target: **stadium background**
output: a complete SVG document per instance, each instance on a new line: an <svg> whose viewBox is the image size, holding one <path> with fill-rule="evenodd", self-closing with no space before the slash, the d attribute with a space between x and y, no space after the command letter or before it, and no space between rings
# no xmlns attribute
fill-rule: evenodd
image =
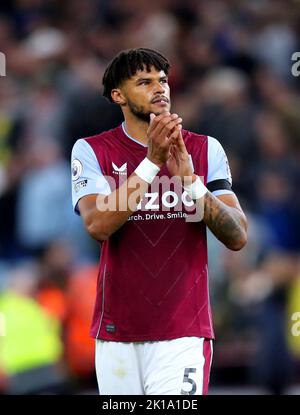
<svg viewBox="0 0 300 415"><path fill-rule="evenodd" d="M6 76L0 78L0 378L0 393L72 393L97 393L94 371L93 341L87 337L95 289L99 246L86 236L80 219L72 213L69 159L71 148L76 139L114 127L122 121L120 110L101 97L101 79L106 64L121 49L141 46L155 48L166 54L173 64L170 80L173 110L183 117L185 128L215 137L222 143L229 157L235 190L249 219L249 243L242 252L231 253L209 235L210 287L217 338L211 378L211 393L252 393L256 394L299 393L300 375L300 338L297 327L297 314L300 310L300 271L299 267L300 235L299 185L300 179L300 79L291 75L292 54L300 49L300 2L280 0L237 1L157 0L0 0L0 51L6 54Z"/></svg>

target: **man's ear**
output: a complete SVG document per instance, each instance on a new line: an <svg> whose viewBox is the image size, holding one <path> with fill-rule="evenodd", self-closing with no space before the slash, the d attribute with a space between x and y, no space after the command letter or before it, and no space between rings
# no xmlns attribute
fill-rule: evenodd
<svg viewBox="0 0 300 415"><path fill-rule="evenodd" d="M124 96L119 88L116 88L111 90L111 96L113 101L117 104L121 106L125 106L127 102Z"/></svg>

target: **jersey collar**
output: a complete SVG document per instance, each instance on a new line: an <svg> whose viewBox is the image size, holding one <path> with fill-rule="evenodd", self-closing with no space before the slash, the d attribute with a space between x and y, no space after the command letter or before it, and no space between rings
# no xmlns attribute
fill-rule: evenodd
<svg viewBox="0 0 300 415"><path fill-rule="evenodd" d="M125 121L123 121L121 125L122 127L122 129L127 138L128 138L142 147L147 148L148 146L143 144L129 135L126 130L125 123Z"/></svg>

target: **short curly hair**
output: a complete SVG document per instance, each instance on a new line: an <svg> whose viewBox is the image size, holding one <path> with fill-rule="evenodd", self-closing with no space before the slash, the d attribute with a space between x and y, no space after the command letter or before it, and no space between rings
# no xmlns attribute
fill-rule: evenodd
<svg viewBox="0 0 300 415"><path fill-rule="evenodd" d="M122 51L109 63L105 71L102 82L103 84L103 96L107 98L111 102L113 102L111 95L112 89L119 87L123 81L132 77L138 70L142 70L146 69L150 73L152 65L157 71L164 71L167 76L171 65L170 64L167 58L157 51L146 48L137 48Z"/></svg>

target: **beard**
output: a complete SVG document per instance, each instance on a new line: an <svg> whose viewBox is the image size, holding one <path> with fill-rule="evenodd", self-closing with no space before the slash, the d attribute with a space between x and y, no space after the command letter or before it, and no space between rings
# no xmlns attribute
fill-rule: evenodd
<svg viewBox="0 0 300 415"><path fill-rule="evenodd" d="M139 120L149 123L150 121L150 112L145 110L143 106L140 106L133 103L132 101L128 100L127 103L130 110Z"/></svg>
<svg viewBox="0 0 300 415"><path fill-rule="evenodd" d="M147 110L142 106L140 106L127 99L127 103L130 110L138 119L144 122L150 123L150 114L153 113L156 115L156 116L165 111L166 110L164 110L160 112L155 112Z"/></svg>

